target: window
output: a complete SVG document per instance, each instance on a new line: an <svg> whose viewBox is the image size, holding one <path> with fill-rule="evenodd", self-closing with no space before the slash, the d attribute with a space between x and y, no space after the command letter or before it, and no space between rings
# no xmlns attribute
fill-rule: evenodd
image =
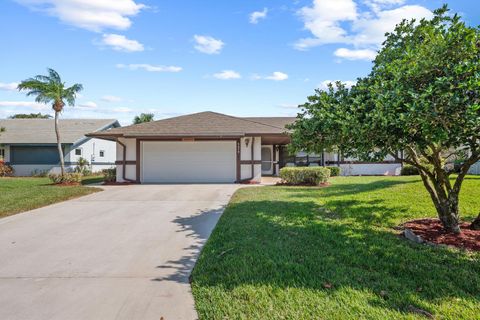
<svg viewBox="0 0 480 320"><path fill-rule="evenodd" d="M75 155L80 156L82 155L82 149L81 148L77 148L76 150L75 148Z"/></svg>
<svg viewBox="0 0 480 320"><path fill-rule="evenodd" d="M14 164L58 164L60 160L57 147L39 146L12 146L10 149L11 153L10 156L10 162Z"/></svg>
<svg viewBox="0 0 480 320"><path fill-rule="evenodd" d="M106 156L105 155L105 151L104 150L100 150L99 152L99 156L102 157Z"/></svg>
<svg viewBox="0 0 480 320"><path fill-rule="evenodd" d="M4 148L0 148L0 160L4 160L5 158L5 150Z"/></svg>

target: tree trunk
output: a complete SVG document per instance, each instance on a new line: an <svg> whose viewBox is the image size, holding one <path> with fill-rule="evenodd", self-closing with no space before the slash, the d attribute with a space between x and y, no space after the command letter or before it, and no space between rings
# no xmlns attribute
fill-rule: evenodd
<svg viewBox="0 0 480 320"><path fill-rule="evenodd" d="M480 212L479 214L475 220L471 223L470 228L470 229L475 230L480 230Z"/></svg>
<svg viewBox="0 0 480 320"><path fill-rule="evenodd" d="M460 226L459 227L460 221L459 217L458 196L456 195L450 194L450 199L447 199L444 203L439 205L437 209L439 217L444 227L447 232L451 232L457 234L461 233Z"/></svg>
<svg viewBox="0 0 480 320"><path fill-rule="evenodd" d="M59 154L61 170L61 175L64 176L65 172L64 157L60 139L59 124L59 112L57 111L55 111L55 129L57 141L57 146Z"/></svg>

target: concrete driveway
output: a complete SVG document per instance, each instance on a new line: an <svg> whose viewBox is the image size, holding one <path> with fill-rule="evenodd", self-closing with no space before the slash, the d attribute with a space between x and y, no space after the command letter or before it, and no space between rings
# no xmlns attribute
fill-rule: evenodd
<svg viewBox="0 0 480 320"><path fill-rule="evenodd" d="M0 220L0 319L156 319L193 319L197 318L188 278L199 252L238 185L136 185L107 187L102 192L6 218Z"/></svg>

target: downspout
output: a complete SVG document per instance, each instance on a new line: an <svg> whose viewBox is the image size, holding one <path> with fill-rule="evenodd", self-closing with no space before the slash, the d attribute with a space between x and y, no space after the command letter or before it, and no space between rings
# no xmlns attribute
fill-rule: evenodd
<svg viewBox="0 0 480 320"><path fill-rule="evenodd" d="M251 176L250 180L253 180L254 178L254 149L255 137L252 137L251 150Z"/></svg>
<svg viewBox="0 0 480 320"><path fill-rule="evenodd" d="M120 141L118 140L120 139L116 138L116 142L120 145L121 145L123 149L122 166L122 179L129 182L136 183L136 181L129 179L126 178L126 145Z"/></svg>

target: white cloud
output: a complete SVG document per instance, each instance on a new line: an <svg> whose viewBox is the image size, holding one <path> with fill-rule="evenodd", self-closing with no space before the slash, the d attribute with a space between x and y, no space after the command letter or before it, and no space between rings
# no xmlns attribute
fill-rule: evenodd
<svg viewBox="0 0 480 320"><path fill-rule="evenodd" d="M14 82L8 83L1 83L0 81L0 90L9 91L17 91L17 89L18 83Z"/></svg>
<svg viewBox="0 0 480 320"><path fill-rule="evenodd" d="M334 53L334 55L340 58L346 59L349 60L366 60L371 61L375 59L377 53L373 50L369 49L359 49L355 50L344 48L338 48Z"/></svg>
<svg viewBox="0 0 480 320"><path fill-rule="evenodd" d="M282 72L276 71L277 72L273 72L272 75L264 77L264 78L268 80L279 81L287 80L288 79L288 75L287 74Z"/></svg>
<svg viewBox="0 0 480 320"><path fill-rule="evenodd" d="M219 54L223 47L224 47L225 43L222 41L209 36L195 35L194 36L195 46L194 46L196 50L203 53L210 54Z"/></svg>
<svg viewBox="0 0 480 320"><path fill-rule="evenodd" d="M385 38L385 33L393 31L396 25L404 19L411 19L432 18L432 12L423 6L417 5L402 5L405 0L364 0L367 5L367 9L360 10L355 0L314 0L311 7L304 7L297 12L303 21L305 29L311 33L312 37L300 39L293 46L299 50L306 50L312 47L327 44L341 44L352 45L353 49L342 48L337 56L344 54L348 60L360 55L362 59L367 59L371 60L373 52L378 50Z"/></svg>
<svg viewBox="0 0 480 320"><path fill-rule="evenodd" d="M122 98L116 96L110 95L105 95L101 97L101 100L107 102L118 102L122 101Z"/></svg>
<svg viewBox="0 0 480 320"><path fill-rule="evenodd" d="M267 16L268 10L269 9L265 8L261 11L257 11L253 12L249 15L249 22L252 24L256 24L260 21L258 20L265 19Z"/></svg>
<svg viewBox="0 0 480 320"><path fill-rule="evenodd" d="M112 109L113 112L122 113L130 113L134 111L133 109L126 107L118 107L120 108L116 108Z"/></svg>
<svg viewBox="0 0 480 320"><path fill-rule="evenodd" d="M95 102L91 101L86 101L88 102L82 103L77 105L77 107L89 109L93 108L97 108L98 106Z"/></svg>
<svg viewBox="0 0 480 320"><path fill-rule="evenodd" d="M119 51L132 52L144 51L144 46L140 42L126 38L124 35L112 34L104 34L102 40L102 44L108 46L115 50Z"/></svg>
<svg viewBox="0 0 480 320"><path fill-rule="evenodd" d="M44 104L37 103L33 101L0 101L0 107L10 107L27 108L35 110L42 110L51 109L51 106Z"/></svg>
<svg viewBox="0 0 480 320"><path fill-rule="evenodd" d="M218 73L213 74L213 78L214 77L218 79L225 80L236 79L240 79L241 77L241 76L238 72L231 70L225 70Z"/></svg>
<svg viewBox="0 0 480 320"><path fill-rule="evenodd" d="M127 68L125 69L134 70L142 70L150 72L178 72L182 71L182 68L177 66L165 66L161 65L141 64L127 64L129 65L121 64L117 64L116 67L122 69Z"/></svg>
<svg viewBox="0 0 480 320"><path fill-rule="evenodd" d="M298 109L298 106L300 105L296 104L280 104L279 107L283 109Z"/></svg>
<svg viewBox="0 0 480 320"><path fill-rule="evenodd" d="M343 83L347 88L351 88L352 86L356 84L356 81L348 80L326 80L322 82L321 82L319 86L319 89L326 90L328 89L328 86L331 82L334 86L335 82L339 81Z"/></svg>
<svg viewBox="0 0 480 320"><path fill-rule="evenodd" d="M143 9L147 7L143 4L137 3L133 0L16 0L21 4L26 6L34 10L39 10L56 17L66 24L72 25L80 28L98 32L108 28L123 30L128 29L132 24L130 17L137 15Z"/></svg>

